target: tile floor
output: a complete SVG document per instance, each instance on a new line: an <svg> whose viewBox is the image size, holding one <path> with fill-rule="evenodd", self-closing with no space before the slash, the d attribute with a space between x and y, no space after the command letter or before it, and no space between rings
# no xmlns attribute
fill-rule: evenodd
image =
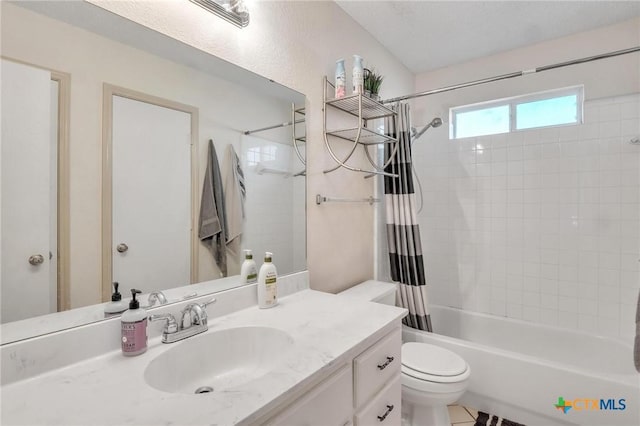
<svg viewBox="0 0 640 426"><path fill-rule="evenodd" d="M449 405L448 408L450 418L452 426L474 426L478 414L477 410L459 405Z"/></svg>

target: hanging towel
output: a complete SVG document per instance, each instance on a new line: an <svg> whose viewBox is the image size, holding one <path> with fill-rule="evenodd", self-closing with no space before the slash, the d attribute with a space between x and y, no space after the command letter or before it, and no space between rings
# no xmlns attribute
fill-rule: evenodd
<svg viewBox="0 0 640 426"><path fill-rule="evenodd" d="M226 242L230 243L241 235L243 230L243 223L245 216L244 204L246 197L245 177L238 157L232 145L228 145L225 151L225 155L223 173L224 197L225 201L227 226Z"/></svg>
<svg viewBox="0 0 640 426"><path fill-rule="evenodd" d="M227 231L227 226L225 214L225 202L221 175L217 156L214 145L212 140L210 140L208 146L207 164L202 194L200 210L199 225L199 238L203 243L211 251L223 277L227 277L226 239Z"/></svg>
<svg viewBox="0 0 640 426"><path fill-rule="evenodd" d="M636 315L636 332L634 346L634 361L636 370L640 373L640 291L638 297L638 301Z"/></svg>

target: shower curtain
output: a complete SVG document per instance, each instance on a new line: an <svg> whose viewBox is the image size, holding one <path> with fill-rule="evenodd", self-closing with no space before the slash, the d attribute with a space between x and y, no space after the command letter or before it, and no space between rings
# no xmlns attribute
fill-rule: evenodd
<svg viewBox="0 0 640 426"><path fill-rule="evenodd" d="M409 104L399 103L391 107L398 115L385 118L385 134L398 139L397 153L385 168L385 172L398 175L398 177L384 176L384 192L387 236L391 277L397 284L397 299L401 306L409 310L409 314L403 319L403 323L419 330L432 331L431 319L427 309L427 291L419 228L416 215L416 204L412 172L412 167ZM393 151L393 144L385 144L385 165Z"/></svg>

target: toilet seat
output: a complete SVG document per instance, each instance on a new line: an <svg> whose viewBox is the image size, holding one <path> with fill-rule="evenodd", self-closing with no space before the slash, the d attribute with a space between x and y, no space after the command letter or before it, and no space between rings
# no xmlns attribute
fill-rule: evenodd
<svg viewBox="0 0 640 426"><path fill-rule="evenodd" d="M460 356L449 350L430 344L414 342L407 342L402 345L401 368L402 374L409 376L415 379L425 381L437 383L455 383L464 381L470 376L470 369L465 361Z"/></svg>

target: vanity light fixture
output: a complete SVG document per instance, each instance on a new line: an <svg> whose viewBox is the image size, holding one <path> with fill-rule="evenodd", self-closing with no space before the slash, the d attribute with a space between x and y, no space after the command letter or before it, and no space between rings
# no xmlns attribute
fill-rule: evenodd
<svg viewBox="0 0 640 426"><path fill-rule="evenodd" d="M247 5L244 0L190 0L191 2L196 4L216 15L241 28L246 27L249 23L250 17Z"/></svg>

